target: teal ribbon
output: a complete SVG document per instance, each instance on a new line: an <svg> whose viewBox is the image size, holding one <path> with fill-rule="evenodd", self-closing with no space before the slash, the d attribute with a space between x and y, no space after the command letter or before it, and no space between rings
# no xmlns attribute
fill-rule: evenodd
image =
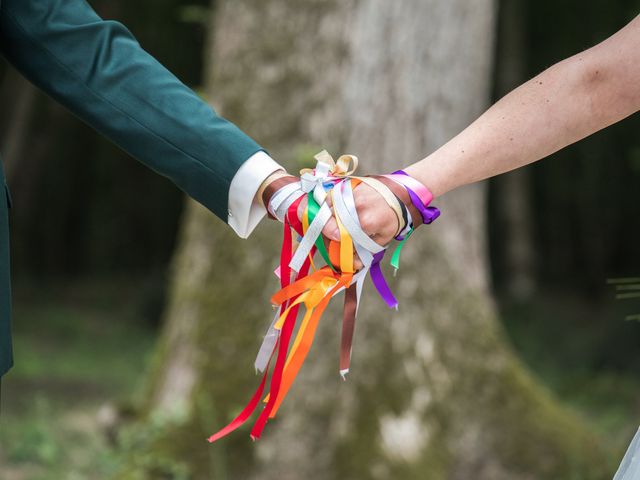
<svg viewBox="0 0 640 480"><path fill-rule="evenodd" d="M400 256L402 248L407 240L413 232L415 230L411 227L409 231L405 237L398 245L395 249L392 255L390 263L396 270L399 269Z"/></svg>

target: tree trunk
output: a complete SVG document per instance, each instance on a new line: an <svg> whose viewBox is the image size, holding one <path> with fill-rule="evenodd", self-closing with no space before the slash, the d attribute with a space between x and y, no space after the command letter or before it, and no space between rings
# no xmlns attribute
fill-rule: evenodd
<svg viewBox="0 0 640 480"><path fill-rule="evenodd" d="M6 82L2 87L7 97L11 94L11 98L3 99L3 105L11 105L10 100L15 100L15 104L10 113L4 121L9 125L3 126L4 166L6 179L10 184L15 174L16 166L18 163L19 159L23 157L23 152L27 143L30 121L33 114L35 101L37 97L37 91L34 86L20 76L13 70L9 70Z"/></svg>
<svg viewBox="0 0 640 480"><path fill-rule="evenodd" d="M241 241L193 201L188 207L175 260L166 325L147 392L148 424L160 429L133 455L129 473L144 470L149 476L188 471L194 478L261 479L500 479L607 478L607 457L590 432L532 379L508 346L497 319L488 286L484 184L476 184L437 200L444 214L434 225L423 228L407 245L399 277L391 283L400 300L399 312L388 311L368 287L356 329L352 370L346 383L337 375L340 316L336 307L325 314L309 358L276 420L269 424L260 443L249 442L248 427L210 446L204 439L236 415L258 383L251 364L271 315L267 298L278 288L272 273L281 234L279 225L266 221L248 241ZM323 147L336 154L349 152L360 156L363 173L392 171L424 156L464 127L487 106L495 8L491 0L406 1L348 0L231 0L218 2L211 48L208 92L213 104L269 148L271 154L293 171L312 164L311 154Z"/></svg>
<svg viewBox="0 0 640 480"><path fill-rule="evenodd" d="M518 300L529 300L534 293L536 285L535 270L535 254L533 230L531 180L530 169L521 168L492 179L492 193L496 194L496 213L498 217L500 244L499 254L503 270L500 285L511 298ZM497 50L498 54L496 78L496 92L498 97L502 97L522 83L526 79L525 66L525 6L523 0L502 1L500 17L500 44Z"/></svg>

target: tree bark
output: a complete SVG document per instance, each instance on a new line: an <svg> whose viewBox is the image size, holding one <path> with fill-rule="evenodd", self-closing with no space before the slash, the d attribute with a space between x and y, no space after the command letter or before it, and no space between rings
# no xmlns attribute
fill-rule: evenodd
<svg viewBox="0 0 640 480"><path fill-rule="evenodd" d="M573 414L563 409L529 374L510 349L498 322L489 289L485 229L485 186L476 183L437 200L444 214L434 225L420 229L405 249L401 271L392 286L401 301L399 312L388 311L369 288L359 314L351 372L346 383L338 375L339 312L336 307L325 314L309 358L276 420L270 423L260 443L250 443L247 428L211 446L203 439L235 416L258 383L251 364L270 318L269 297L278 287L271 273L276 261L281 226L266 220L248 241L241 241L192 201L188 207L175 260L165 329L146 395L147 424L164 425L146 444L146 452L133 455L129 472L188 472L193 478L266 479L446 479L513 480L562 478L605 479L611 466L595 437ZM468 124L488 103L495 7L491 0L406 1L357 0L232 0L219 2L210 48L209 97L220 110L269 148L271 154L294 171L312 163L311 154L322 148L360 156L362 173L391 171L427 154Z"/></svg>

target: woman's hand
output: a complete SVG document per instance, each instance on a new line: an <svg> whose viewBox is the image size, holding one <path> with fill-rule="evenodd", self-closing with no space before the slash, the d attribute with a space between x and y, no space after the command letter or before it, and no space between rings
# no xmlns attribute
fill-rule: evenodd
<svg viewBox="0 0 640 480"><path fill-rule="evenodd" d="M398 231L399 227L397 217L395 213L385 200L375 189L364 183L361 183L354 188L353 193L356 208L362 229L375 241L380 245L385 246L390 243ZM336 241L340 241L340 233L335 218L331 218L324 227L323 234L326 238ZM330 196L328 202L331 207Z"/></svg>

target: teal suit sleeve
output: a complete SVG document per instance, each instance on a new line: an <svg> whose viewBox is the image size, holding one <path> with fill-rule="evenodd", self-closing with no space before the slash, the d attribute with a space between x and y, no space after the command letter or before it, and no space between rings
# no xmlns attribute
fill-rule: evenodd
<svg viewBox="0 0 640 480"><path fill-rule="evenodd" d="M129 31L120 23L101 19L84 0L0 0L0 51L12 64L36 85L68 108L79 117L153 170L169 178L181 189L226 221L229 184L241 164L262 148L231 123L218 116L208 105L140 47Z"/></svg>

